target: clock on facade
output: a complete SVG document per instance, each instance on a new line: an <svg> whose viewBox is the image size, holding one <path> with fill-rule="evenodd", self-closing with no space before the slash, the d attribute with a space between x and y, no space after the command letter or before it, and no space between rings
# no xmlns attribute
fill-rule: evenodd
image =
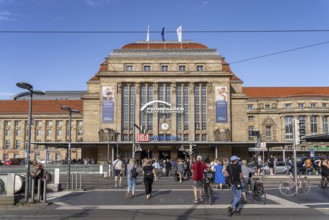
<svg viewBox="0 0 329 220"><path fill-rule="evenodd" d="M161 129L164 130L168 130L169 128L169 124L167 122L163 122L161 125Z"/></svg>

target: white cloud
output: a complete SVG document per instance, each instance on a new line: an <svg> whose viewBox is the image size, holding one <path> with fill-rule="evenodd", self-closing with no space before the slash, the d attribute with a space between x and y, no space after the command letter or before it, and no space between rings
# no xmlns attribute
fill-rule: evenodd
<svg viewBox="0 0 329 220"><path fill-rule="evenodd" d="M17 20L13 18L11 13L7 11L0 11L0 21L14 21Z"/></svg>

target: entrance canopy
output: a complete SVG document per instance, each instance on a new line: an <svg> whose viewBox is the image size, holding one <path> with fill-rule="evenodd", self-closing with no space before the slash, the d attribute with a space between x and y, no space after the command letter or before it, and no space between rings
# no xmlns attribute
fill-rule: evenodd
<svg viewBox="0 0 329 220"><path fill-rule="evenodd" d="M310 135L302 137L302 141L303 140L307 142L329 142L329 133L324 133L322 134Z"/></svg>

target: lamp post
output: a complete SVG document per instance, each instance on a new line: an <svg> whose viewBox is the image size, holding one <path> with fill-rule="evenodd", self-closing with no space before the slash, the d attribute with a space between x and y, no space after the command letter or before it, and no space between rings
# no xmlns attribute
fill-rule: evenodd
<svg viewBox="0 0 329 220"><path fill-rule="evenodd" d="M113 130L109 128L105 128L105 130L107 134L107 164L109 161L109 155L110 141L110 135L112 131Z"/></svg>
<svg viewBox="0 0 329 220"><path fill-rule="evenodd" d="M71 107L67 106L61 106L61 109L69 112L69 131L68 148L67 152L68 168L68 189L70 189L71 175L70 177L71 172L70 174L71 168L70 170L71 158L71 138L72 122L71 124L72 118L72 113L80 113L80 111L78 110L72 109Z"/></svg>
<svg viewBox="0 0 329 220"><path fill-rule="evenodd" d="M118 136L120 133L119 132L115 132L116 146L117 153L116 154L117 158L119 156L118 151Z"/></svg>
<svg viewBox="0 0 329 220"><path fill-rule="evenodd" d="M24 82L20 82L16 83L17 87L28 90L30 92L23 93L15 97L15 100L26 95L29 95L29 104L28 123L28 133L27 148L25 161L26 167L26 174L25 193L25 202L28 202L29 193L30 185L30 157L31 141L31 137L32 117L32 110L33 94L40 95L44 95L45 93L41 91L37 90L33 90L33 86L31 84Z"/></svg>

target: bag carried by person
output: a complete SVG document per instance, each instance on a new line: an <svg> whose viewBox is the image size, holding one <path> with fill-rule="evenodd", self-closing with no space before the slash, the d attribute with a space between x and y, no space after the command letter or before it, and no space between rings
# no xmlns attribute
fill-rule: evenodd
<svg viewBox="0 0 329 220"><path fill-rule="evenodd" d="M153 178L153 167L143 167L145 168L144 171L145 178Z"/></svg>
<svg viewBox="0 0 329 220"><path fill-rule="evenodd" d="M46 182L47 183L51 182L52 180L52 175L46 170L44 170L42 180L43 178Z"/></svg>
<svg viewBox="0 0 329 220"><path fill-rule="evenodd" d="M136 166L135 166L131 169L130 173L130 177L136 179L138 175L139 175L137 171Z"/></svg>

